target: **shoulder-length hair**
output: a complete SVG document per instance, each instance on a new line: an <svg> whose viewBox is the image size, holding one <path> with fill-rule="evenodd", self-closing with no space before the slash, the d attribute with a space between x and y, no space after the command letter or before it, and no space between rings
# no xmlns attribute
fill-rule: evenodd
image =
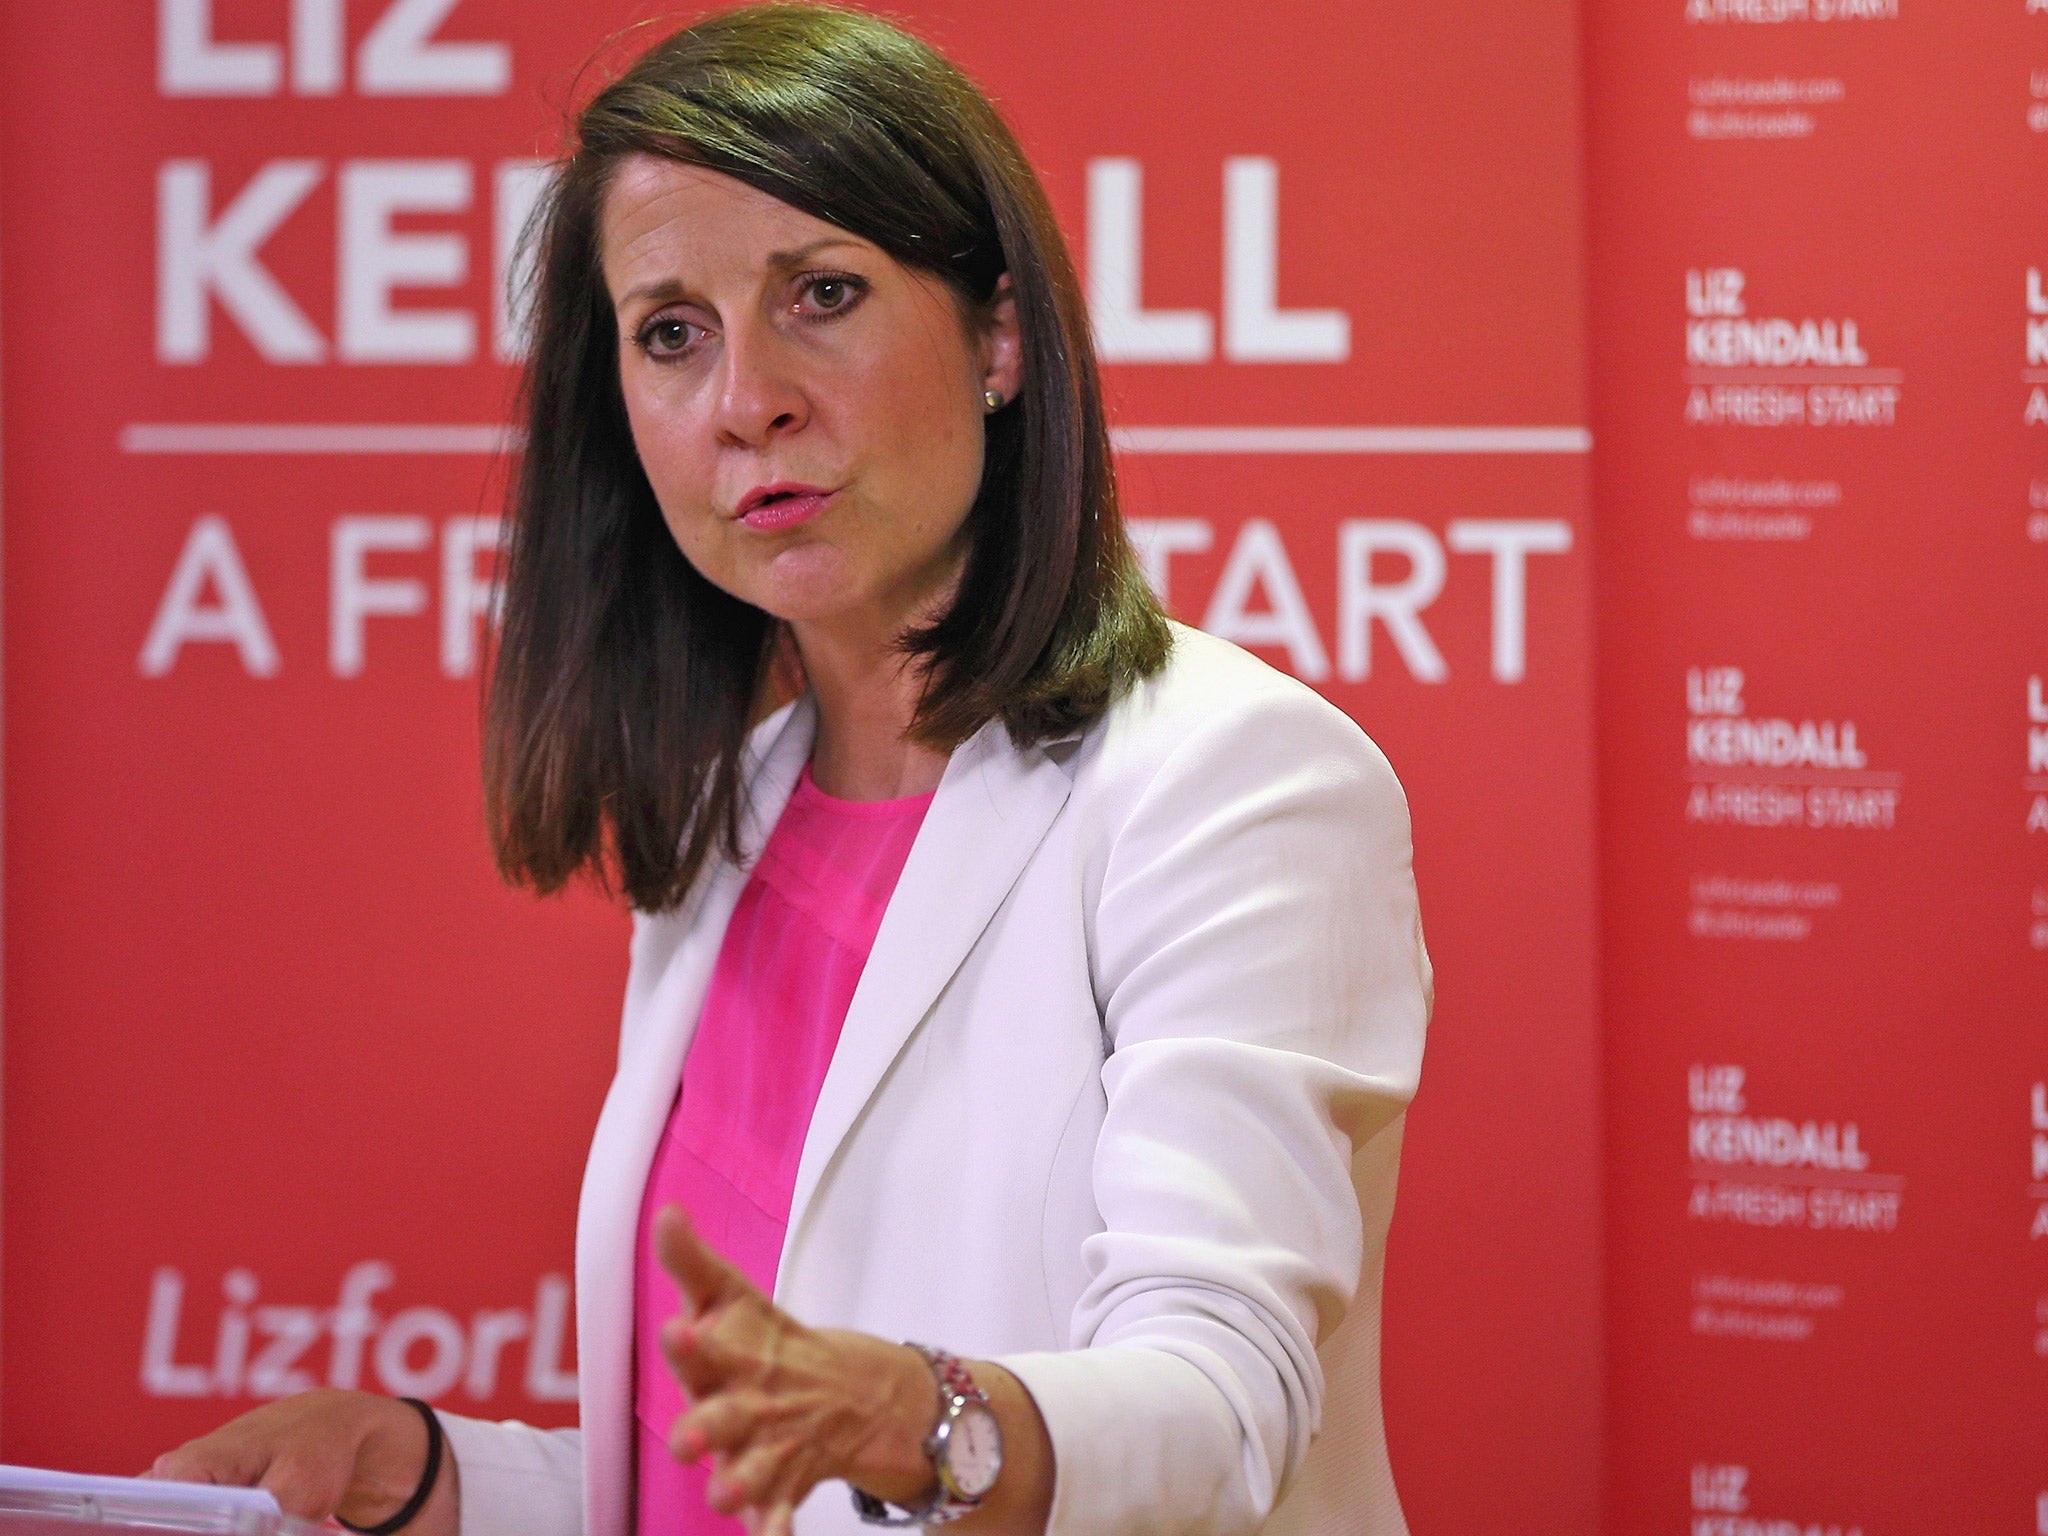
<svg viewBox="0 0 2048 1536"><path fill-rule="evenodd" d="M496 860L507 879L551 892L583 872L647 912L678 904L715 850L738 859L744 802L742 751L779 642L777 621L703 578L674 543L635 451L620 388L617 326L601 268L600 214L617 167L633 155L657 155L727 174L949 282L966 321L986 314L998 276L1010 272L1023 343L1021 397L985 418L985 457L957 596L940 618L899 638L924 671L912 738L945 751L997 718L1020 748L1091 724L1127 686L1163 665L1171 636L1123 531L1099 381L1080 285L1041 186L1010 131L979 89L930 46L872 15L828 5L772 2L712 15L658 43L580 111L570 149L536 218L531 347L524 383L526 442L512 496L502 628L489 675L484 738L485 804Z"/></svg>

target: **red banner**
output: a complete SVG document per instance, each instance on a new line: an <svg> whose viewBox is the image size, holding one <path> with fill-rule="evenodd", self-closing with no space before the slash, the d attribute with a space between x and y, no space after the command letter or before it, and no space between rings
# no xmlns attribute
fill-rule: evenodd
<svg viewBox="0 0 2048 1536"><path fill-rule="evenodd" d="M100 16L14 6L0 23L6 526L6 957L4 1421L6 1460L119 1472L269 1395L333 1381L558 1424L574 1413L567 1284L575 1183L614 1047L625 922L586 896L541 904L497 886L480 832L475 715L517 321L504 304L506 257L589 51L640 9L476 0L158 0ZM1172 610L1308 677L1377 736L1409 786L1440 1003L1410 1134L1388 1286L1385 1381L1396 1474L1419 1531L1486 1530L1510 1510L1568 1530L1596 1519L1600 1380L1588 597L1575 30L1565 11L1460 4L1108 7L918 4L910 19L995 93L1039 165L1088 280L1133 517Z"/></svg>
<svg viewBox="0 0 2048 1536"><path fill-rule="evenodd" d="M2048 3L2020 0L1961 8L1907 0L1600 0L1588 8L1596 424L1611 1330L1609 1528L1612 1532L2048 1533L2048 709L2048 601Z"/></svg>

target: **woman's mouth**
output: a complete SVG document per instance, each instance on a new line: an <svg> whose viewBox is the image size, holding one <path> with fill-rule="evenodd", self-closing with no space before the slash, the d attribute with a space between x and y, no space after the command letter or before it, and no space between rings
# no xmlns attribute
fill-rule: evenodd
<svg viewBox="0 0 2048 1536"><path fill-rule="evenodd" d="M786 528L808 520L822 511L835 492L778 493L763 498L738 519L747 526L757 530L770 531Z"/></svg>

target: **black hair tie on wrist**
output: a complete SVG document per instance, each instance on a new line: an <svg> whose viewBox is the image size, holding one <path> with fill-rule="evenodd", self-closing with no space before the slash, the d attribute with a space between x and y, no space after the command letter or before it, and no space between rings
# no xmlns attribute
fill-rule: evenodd
<svg viewBox="0 0 2048 1536"><path fill-rule="evenodd" d="M373 1526L358 1526L336 1515L338 1523L361 1536L393 1536L418 1515L435 1487L443 1454L443 1432L434 1411L423 1401L409 1397L398 1399L416 1410L425 1422L428 1436L428 1446L425 1464L420 1481L410 1498L388 1520Z"/></svg>

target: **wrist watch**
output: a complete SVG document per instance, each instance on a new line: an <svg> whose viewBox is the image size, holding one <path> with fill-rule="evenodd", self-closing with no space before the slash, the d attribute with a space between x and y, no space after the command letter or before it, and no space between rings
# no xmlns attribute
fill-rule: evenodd
<svg viewBox="0 0 2048 1536"><path fill-rule="evenodd" d="M925 1358L937 1381L942 1405L938 1422L922 1444L938 1483L934 1492L916 1505L896 1508L856 1487L853 1491L854 1504L864 1522L888 1526L931 1526L948 1522L975 1510L993 1487L1002 1466L1002 1439L999 1423L984 1391L977 1386L962 1360L934 1347L905 1341Z"/></svg>

